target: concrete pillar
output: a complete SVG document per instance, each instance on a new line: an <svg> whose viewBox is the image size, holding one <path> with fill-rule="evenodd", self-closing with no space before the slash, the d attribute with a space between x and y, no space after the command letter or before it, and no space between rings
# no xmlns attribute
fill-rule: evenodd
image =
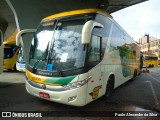
<svg viewBox="0 0 160 120"><path fill-rule="evenodd" d="M8 26L5 32L4 36L4 40L5 40L10 37L13 33L14 31L15 33L16 28L17 28L15 23L8 23Z"/></svg>

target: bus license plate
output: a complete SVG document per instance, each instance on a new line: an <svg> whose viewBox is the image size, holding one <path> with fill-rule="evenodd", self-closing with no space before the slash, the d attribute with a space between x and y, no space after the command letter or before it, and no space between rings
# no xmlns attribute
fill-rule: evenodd
<svg viewBox="0 0 160 120"><path fill-rule="evenodd" d="M48 93L40 92L39 91L39 96L43 98L49 99L50 97Z"/></svg>

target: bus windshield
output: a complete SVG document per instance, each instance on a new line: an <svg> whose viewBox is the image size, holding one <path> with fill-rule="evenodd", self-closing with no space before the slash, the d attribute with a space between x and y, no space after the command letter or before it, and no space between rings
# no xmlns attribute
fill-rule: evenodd
<svg viewBox="0 0 160 120"><path fill-rule="evenodd" d="M156 57L144 56L144 60L158 60L158 57Z"/></svg>
<svg viewBox="0 0 160 120"><path fill-rule="evenodd" d="M86 21L93 19L93 15L79 15L77 16L64 18L53 20L41 22L36 32L33 40L32 41L30 52L30 60L29 62L30 66L34 67L37 69L52 71L68 71L73 70L72 73L77 74L73 72L75 69L79 69L84 67L85 63L86 50L84 45L81 42L81 36L82 28Z"/></svg>
<svg viewBox="0 0 160 120"><path fill-rule="evenodd" d="M11 58L12 58L14 54L18 48L19 47L4 47L4 59Z"/></svg>

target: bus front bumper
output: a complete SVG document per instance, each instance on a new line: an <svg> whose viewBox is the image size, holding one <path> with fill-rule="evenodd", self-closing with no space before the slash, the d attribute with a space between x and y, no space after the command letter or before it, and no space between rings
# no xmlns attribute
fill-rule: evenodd
<svg viewBox="0 0 160 120"><path fill-rule="evenodd" d="M54 86L46 85L34 82L28 79L27 81L26 79L26 89L28 93L34 96L47 100L56 102L65 104L69 105L78 106L84 106L86 103L86 98L87 84L84 85L78 88L73 89L69 90L64 90L63 91L62 86Z"/></svg>
<svg viewBox="0 0 160 120"><path fill-rule="evenodd" d="M16 68L18 71L25 72L25 64L19 63L17 61L16 66Z"/></svg>

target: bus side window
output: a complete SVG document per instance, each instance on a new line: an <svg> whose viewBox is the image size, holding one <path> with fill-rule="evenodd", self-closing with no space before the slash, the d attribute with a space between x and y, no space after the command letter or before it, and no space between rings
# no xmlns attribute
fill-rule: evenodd
<svg viewBox="0 0 160 120"><path fill-rule="evenodd" d="M100 49L102 49L101 45L102 41L102 37L97 36L93 35L92 34L91 44L90 45L89 52L89 56L88 63L89 67L93 67L99 63L102 58L102 54L104 54L100 51L103 51Z"/></svg>

